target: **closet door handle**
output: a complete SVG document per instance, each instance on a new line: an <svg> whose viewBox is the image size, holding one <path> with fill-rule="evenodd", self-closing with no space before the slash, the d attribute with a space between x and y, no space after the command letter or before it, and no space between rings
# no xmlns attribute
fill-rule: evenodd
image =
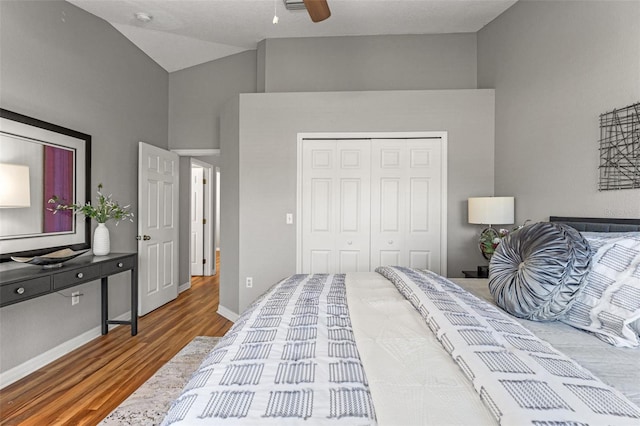
<svg viewBox="0 0 640 426"><path fill-rule="evenodd" d="M394 241L393 240L389 240L388 243L390 245L392 245Z"/></svg>

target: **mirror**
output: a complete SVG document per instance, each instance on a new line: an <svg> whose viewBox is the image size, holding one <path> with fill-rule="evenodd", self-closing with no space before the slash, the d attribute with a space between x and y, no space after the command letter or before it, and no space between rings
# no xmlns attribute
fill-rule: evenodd
<svg viewBox="0 0 640 426"><path fill-rule="evenodd" d="M6 110L0 108L0 207L0 261L7 261L12 256L32 256L45 254L66 247L78 250L90 247L90 222L81 215L75 215L68 211L59 211L54 215L48 202L55 194L63 203L83 203L90 199L90 150L91 136Z"/></svg>

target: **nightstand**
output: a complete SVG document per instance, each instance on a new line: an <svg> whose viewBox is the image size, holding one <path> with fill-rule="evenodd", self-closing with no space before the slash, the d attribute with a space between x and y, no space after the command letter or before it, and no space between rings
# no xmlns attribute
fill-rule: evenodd
<svg viewBox="0 0 640 426"><path fill-rule="evenodd" d="M465 278L488 278L488 274L479 274L478 271L462 271L462 274L463 272Z"/></svg>

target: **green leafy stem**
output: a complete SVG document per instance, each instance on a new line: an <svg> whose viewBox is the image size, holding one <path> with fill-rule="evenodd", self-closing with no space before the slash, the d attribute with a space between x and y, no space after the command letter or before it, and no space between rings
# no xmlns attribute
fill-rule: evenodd
<svg viewBox="0 0 640 426"><path fill-rule="evenodd" d="M47 208L54 214L60 211L71 211L76 214L81 214L91 219L95 219L99 223L104 223L112 219L116 221L116 226L120 221L127 220L133 222L134 213L130 211L130 204L122 207L117 202L113 200L111 194L105 196L102 192L103 185L99 183L97 193L97 203L93 206L89 200L86 204L66 203L62 203L58 196L54 195L48 201L49 204L56 204L51 208Z"/></svg>

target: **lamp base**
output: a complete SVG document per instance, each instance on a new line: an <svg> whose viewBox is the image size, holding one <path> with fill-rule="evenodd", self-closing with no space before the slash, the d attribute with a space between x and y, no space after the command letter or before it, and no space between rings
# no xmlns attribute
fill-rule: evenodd
<svg viewBox="0 0 640 426"><path fill-rule="evenodd" d="M499 237L498 231L491 227L487 227L480 232L480 238L478 243L480 251L485 259L490 260L494 250L493 240Z"/></svg>

